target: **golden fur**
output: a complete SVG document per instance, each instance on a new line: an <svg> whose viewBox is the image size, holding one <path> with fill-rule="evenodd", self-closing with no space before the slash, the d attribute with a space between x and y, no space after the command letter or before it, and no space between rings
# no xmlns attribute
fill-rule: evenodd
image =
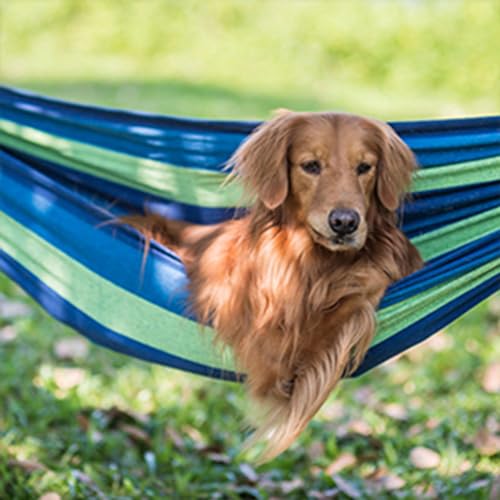
<svg viewBox="0 0 500 500"><path fill-rule="evenodd" d="M251 400L258 403L254 418L256 429L250 441L262 440L266 444L261 460L268 460L287 448L318 410L340 378L356 369L365 355L375 332L375 310L388 285L420 268L421 260L417 250L397 227L395 214L416 166L412 153L387 124L357 116L328 113L296 113L286 112L260 127L237 151L231 161L234 171L255 201L245 217L210 226L167 220L157 215L131 216L123 220L177 252L185 264L189 278L193 309L201 323L212 323L217 333L217 340L232 347L239 368L247 373L246 381ZM353 233L338 236L330 224L332 211L338 209L357 211L360 223Z"/></svg>

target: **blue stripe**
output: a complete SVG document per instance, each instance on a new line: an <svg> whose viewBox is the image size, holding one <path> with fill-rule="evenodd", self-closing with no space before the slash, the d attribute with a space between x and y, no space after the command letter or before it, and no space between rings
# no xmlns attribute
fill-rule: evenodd
<svg viewBox="0 0 500 500"><path fill-rule="evenodd" d="M500 230L474 241L427 262L424 268L397 282L389 287L384 298L379 307L384 308L423 292L441 283L448 281L494 260L500 254Z"/></svg>
<svg viewBox="0 0 500 500"><path fill-rule="evenodd" d="M241 142L260 122L191 119L115 110L65 102L11 89L0 87L0 116L60 136L136 156L148 158L188 167L220 170L231 154ZM412 141L421 167L455 163L494 156L500 154L500 116L473 119L402 122L391 123L395 130L412 146Z"/></svg>
<svg viewBox="0 0 500 500"><path fill-rule="evenodd" d="M0 199L0 209L51 244L96 273L134 294L180 315L188 315L187 279L182 265L176 257L163 247L153 244L141 279L142 248L135 232L119 228L105 227L97 230L96 226L112 216L111 212L97 205L95 200L89 200L86 193L81 193L62 184L0 151L1 179L0 188L4 194ZM495 243L495 238L482 240L465 247L466 254L460 249L450 253L451 257L443 256L438 265L430 264L415 275L414 282L410 276L400 285L396 284L390 289L383 302L383 306L402 300L426 288L447 280L449 276L459 274L461 269L476 267L487 258L491 260L494 256L489 250ZM444 272L445 262L451 262Z"/></svg>
<svg viewBox="0 0 500 500"><path fill-rule="evenodd" d="M166 249L153 243L141 279L142 245L135 232L122 228L118 229L110 227L96 228L99 224L110 219L111 213L93 204L76 192L71 191L36 171L19 162L8 157L0 151L0 210L57 248L104 278L127 290L177 314L185 314L188 299L187 288L187 278L182 264L177 257Z"/></svg>
<svg viewBox="0 0 500 500"><path fill-rule="evenodd" d="M123 354L159 364L210 377L232 381L244 380L242 376L230 371L213 368L186 360L143 344L111 330L97 322L60 296L0 249L0 270L21 286L31 296L50 314L56 319L72 327L93 342ZM498 278L493 278L436 311L422 320L394 335L390 338L369 349L364 361L353 376L358 376L399 353L422 341L448 324L487 297L498 290L500 285Z"/></svg>
<svg viewBox="0 0 500 500"><path fill-rule="evenodd" d="M19 151L6 148L2 148L7 154L20 160L29 168L33 168L44 174L49 178L73 191L77 191L95 204L104 207L110 207L114 214L153 212L175 219L180 219L202 224L211 224L220 222L234 217L235 209L227 208L202 207L170 200L167 198L142 192L142 191L71 169L56 163L40 159Z"/></svg>
<svg viewBox="0 0 500 500"><path fill-rule="evenodd" d="M353 376L358 376L373 368L381 363L419 343L449 324L486 298L495 293L500 289L500 277L497 275L489 280L444 306L433 313L418 321L377 345L370 348L363 362Z"/></svg>
<svg viewBox="0 0 500 500"><path fill-rule="evenodd" d="M64 299L8 255L0 249L0 270L17 283L52 316L57 320L73 328L93 342L123 354L178 369L214 378L234 381L238 379L237 375L233 372L210 367L181 358L133 340L102 325Z"/></svg>

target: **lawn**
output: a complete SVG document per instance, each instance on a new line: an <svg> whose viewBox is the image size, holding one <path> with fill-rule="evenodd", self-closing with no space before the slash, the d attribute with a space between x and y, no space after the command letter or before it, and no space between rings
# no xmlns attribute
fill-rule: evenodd
<svg viewBox="0 0 500 500"><path fill-rule="evenodd" d="M499 391L500 367L500 299L492 297L422 345L359 378L344 381L293 447L270 463L257 468L239 455L245 406L243 390L238 385L213 381L125 357L87 343L82 337L53 320L6 278L0 275L0 469L0 498L88 499L199 498L444 498L491 499L500 497ZM67 99L181 115L234 118L266 118L277 107L301 110L338 109L395 119L498 113L500 104L498 55L500 8L496 2L411 2L373 7L368 1L337 2L334 17L328 2L287 2L286 23L275 23L283 17L282 2L171 3L167 10L162 2L104 2L19 0L0 4L0 77L3 82Z"/></svg>

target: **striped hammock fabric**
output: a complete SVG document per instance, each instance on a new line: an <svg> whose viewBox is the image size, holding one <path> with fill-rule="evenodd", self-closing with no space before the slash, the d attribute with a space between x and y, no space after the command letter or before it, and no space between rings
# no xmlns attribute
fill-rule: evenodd
<svg viewBox="0 0 500 500"><path fill-rule="evenodd" d="M76 329L94 342L129 355L200 374L233 380L235 376L231 352L213 347L210 327L201 328L187 311L187 279L181 261L166 248L154 244L142 270L143 242L134 230L103 224L117 215L148 210L201 223L211 223L232 217L242 193L236 184L223 185L223 164L258 122L199 120L114 110L64 102L0 86L0 269L27 291L54 317ZM378 332L358 374L367 370L428 337L500 288L500 116L478 118L392 123L393 127L414 151L422 168L414 177L412 200L401 209L402 228L424 255L426 267L390 287L378 312Z"/></svg>

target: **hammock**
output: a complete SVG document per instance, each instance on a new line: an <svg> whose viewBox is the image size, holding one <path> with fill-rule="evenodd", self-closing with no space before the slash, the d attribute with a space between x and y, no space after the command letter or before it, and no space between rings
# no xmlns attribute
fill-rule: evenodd
<svg viewBox="0 0 500 500"><path fill-rule="evenodd" d="M232 217L241 193L237 185L220 186L225 177L222 165L258 122L200 120L114 110L64 102L0 86L0 269L33 296L49 313L97 343L130 356L209 376L233 380L237 378L230 350L215 349L212 344L213 331L209 327L201 328L187 312L187 280L182 263L170 250L154 243L142 271L143 240L133 229L102 224L119 214L152 211L201 223L212 223ZM413 182L413 198L401 209L402 228L421 251L426 263L423 269L389 287L379 311L377 334L357 375L427 338L500 288L500 116L478 118L392 123L394 128L415 152L422 167Z"/></svg>

